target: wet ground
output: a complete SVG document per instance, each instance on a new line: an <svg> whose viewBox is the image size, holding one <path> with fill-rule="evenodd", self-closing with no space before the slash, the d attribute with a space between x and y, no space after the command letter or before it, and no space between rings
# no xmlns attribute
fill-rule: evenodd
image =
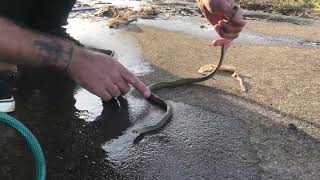
<svg viewBox="0 0 320 180"><path fill-rule="evenodd" d="M48 168L48 179L319 179L320 149L319 137L319 91L320 87L318 74L320 66L319 47L315 42L319 36L309 39L298 34L306 34L308 27L299 26L300 33L287 37L283 35L253 31L260 26L253 25L243 33L228 53L226 63L238 67L245 78L245 85L250 90L246 93L241 92L235 81L227 75L217 76L217 78L201 84L159 91L160 95L168 100L174 106L174 115L169 124L159 133L145 137L139 144L133 144L134 135L131 130L158 121L163 112L157 108L150 105L134 92L129 93L126 97L106 103L70 81L65 76L56 74L52 76L34 69L24 73L11 83L15 88L17 110L12 114L28 126L38 139L44 150ZM108 30L103 22L73 18L69 20L68 32L85 44L102 48L116 50L119 54L119 60L148 83L182 77L197 76L196 72L197 68L218 58L219 50L206 45L217 36L208 27L200 28L206 21L195 18L177 18L166 20L140 20L132 25L115 30ZM13 130L0 125L0 166L0 179L33 179L33 161L29 151L23 141ZM275 24L257 21L267 27Z"/></svg>

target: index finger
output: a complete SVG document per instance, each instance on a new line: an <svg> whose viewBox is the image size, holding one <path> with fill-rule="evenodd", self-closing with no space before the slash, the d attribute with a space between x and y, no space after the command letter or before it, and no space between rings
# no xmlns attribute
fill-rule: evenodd
<svg viewBox="0 0 320 180"><path fill-rule="evenodd" d="M121 76L123 77L125 81L131 85L138 91L146 98L149 98L151 94L151 92L145 84L135 75L125 68L123 67L121 72Z"/></svg>

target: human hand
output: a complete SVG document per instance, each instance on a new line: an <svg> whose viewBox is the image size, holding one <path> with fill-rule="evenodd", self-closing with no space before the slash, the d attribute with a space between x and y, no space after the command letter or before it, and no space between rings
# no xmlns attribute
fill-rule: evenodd
<svg viewBox="0 0 320 180"><path fill-rule="evenodd" d="M67 71L72 78L83 87L92 93L100 97L105 101L109 101L113 97L117 97L121 95L126 94L130 89L130 84L141 93L144 97L148 98L151 94L150 90L146 86L141 80L140 80L132 73L122 65L111 57L107 55L89 50L88 49L76 47L74 50L72 58L70 63L68 67L67 66Z"/></svg>
<svg viewBox="0 0 320 180"><path fill-rule="evenodd" d="M246 24L242 14L242 9L237 6L234 0L197 0L199 6L201 10L210 23L214 26L214 30L215 29L222 39L217 40L213 42L213 46L219 46L224 44L227 49L233 40L238 37L243 28Z"/></svg>

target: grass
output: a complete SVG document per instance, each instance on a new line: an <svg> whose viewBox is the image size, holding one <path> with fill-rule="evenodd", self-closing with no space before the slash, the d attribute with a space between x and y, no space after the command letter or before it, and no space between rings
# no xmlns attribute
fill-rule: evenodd
<svg viewBox="0 0 320 180"><path fill-rule="evenodd" d="M320 10L320 0L239 0L240 3L243 8L253 10L261 10L267 12L277 12L281 14L287 15L304 16L309 15L315 13L319 8Z"/></svg>
<svg viewBox="0 0 320 180"><path fill-rule="evenodd" d="M239 2L242 8L252 10L260 10L266 12L276 12L285 15L289 15L305 17L312 17L316 16L320 17L320 0L237 0L235 1ZM164 1L162 0L146 0L147 2L152 3L160 3ZM194 0L187 0L193 2L191 1L197 2Z"/></svg>

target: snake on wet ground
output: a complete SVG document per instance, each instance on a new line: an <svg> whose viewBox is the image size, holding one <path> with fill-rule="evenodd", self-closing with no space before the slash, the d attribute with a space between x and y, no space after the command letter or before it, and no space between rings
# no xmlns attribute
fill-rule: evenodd
<svg viewBox="0 0 320 180"><path fill-rule="evenodd" d="M224 46L221 46L221 52L219 61L215 69L211 72L205 76L197 78L185 78L172 81L157 82L148 86L151 92L151 96L147 99L150 103L154 104L160 107L166 111L164 115L162 117L159 122L153 125L143 127L139 129L134 129L132 132L138 135L134 142L136 142L140 141L145 135L154 133L162 129L163 126L169 121L173 114L173 109L172 105L168 103L160 97L154 93L157 89L158 90L166 88L170 88L196 83L205 81L213 77L217 72L221 66L223 62L225 56L225 52L226 50Z"/></svg>

